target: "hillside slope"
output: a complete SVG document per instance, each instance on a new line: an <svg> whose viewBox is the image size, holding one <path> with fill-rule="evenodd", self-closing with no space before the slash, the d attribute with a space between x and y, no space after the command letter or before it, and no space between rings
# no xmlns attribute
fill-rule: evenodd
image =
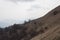
<svg viewBox="0 0 60 40"><path fill-rule="evenodd" d="M44 16L42 20L40 20L44 23L42 27L45 28L43 27L47 27L48 28L46 32L44 29L45 32L36 36L30 40L60 40L60 6L59 6L57 7Z"/></svg>
<svg viewBox="0 0 60 40"><path fill-rule="evenodd" d="M30 22L26 22L23 24L15 24L5 28L0 28L0 40L60 40L60 6L57 7L48 13L44 16L40 18L33 20L28 21Z"/></svg>

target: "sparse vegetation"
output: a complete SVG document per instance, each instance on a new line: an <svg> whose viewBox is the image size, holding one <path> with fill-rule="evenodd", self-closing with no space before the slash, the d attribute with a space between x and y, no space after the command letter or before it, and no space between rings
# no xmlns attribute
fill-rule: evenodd
<svg viewBox="0 0 60 40"><path fill-rule="evenodd" d="M34 27L30 28L30 30L29 32L25 32L29 29L29 27L28 27L23 24L14 24L14 25L4 28L0 28L0 39L2 40L19 40L23 39L24 40L28 40L38 34L38 32L36 32L36 28ZM28 36L29 35L31 36ZM4 38L5 39L3 39L3 38Z"/></svg>
<svg viewBox="0 0 60 40"><path fill-rule="evenodd" d="M59 12L56 11L54 11L54 15L55 15Z"/></svg>

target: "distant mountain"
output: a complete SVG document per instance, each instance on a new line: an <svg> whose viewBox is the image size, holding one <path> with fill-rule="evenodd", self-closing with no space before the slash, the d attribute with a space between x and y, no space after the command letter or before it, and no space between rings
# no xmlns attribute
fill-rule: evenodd
<svg viewBox="0 0 60 40"><path fill-rule="evenodd" d="M57 7L48 13L44 16L40 18L33 20L29 20L29 22L27 22L26 23L26 20L24 24L15 24L5 28L0 28L0 40L60 40L60 6Z"/></svg>
<svg viewBox="0 0 60 40"><path fill-rule="evenodd" d="M17 19L19 20L11 19L6 19L4 20L0 20L0 27L3 28L7 27L14 24L14 23L19 24L23 24L24 22L24 18L23 20L21 19L22 20Z"/></svg>

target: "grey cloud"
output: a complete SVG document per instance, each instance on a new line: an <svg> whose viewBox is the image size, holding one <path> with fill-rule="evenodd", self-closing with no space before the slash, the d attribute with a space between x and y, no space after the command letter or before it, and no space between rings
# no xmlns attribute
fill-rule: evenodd
<svg viewBox="0 0 60 40"><path fill-rule="evenodd" d="M39 4L35 5L32 5L30 9L27 10L29 11L34 10L45 9L50 9L48 7L44 7L39 5Z"/></svg>
<svg viewBox="0 0 60 40"><path fill-rule="evenodd" d="M5 0L7 1L18 2L31 2L35 0Z"/></svg>
<svg viewBox="0 0 60 40"><path fill-rule="evenodd" d="M44 6L40 6L40 4L37 5L32 5L31 8L38 8L36 9L43 8L48 8Z"/></svg>

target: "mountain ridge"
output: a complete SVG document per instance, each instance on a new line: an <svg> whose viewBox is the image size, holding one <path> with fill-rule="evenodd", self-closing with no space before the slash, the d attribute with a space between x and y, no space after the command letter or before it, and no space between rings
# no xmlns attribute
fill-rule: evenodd
<svg viewBox="0 0 60 40"><path fill-rule="evenodd" d="M60 34L60 33L57 33L57 32L60 32L59 30L60 30L60 22L59 19L60 19L60 6L58 6L57 8L54 9L44 16L45 20L44 22L45 22L46 27L49 27L50 30L46 31L45 33L42 34L40 34L34 38L32 38L31 40L53 40L54 39L54 40L60 40L60 35L59 34ZM54 33L54 31L57 31ZM58 34L59 36L57 36ZM51 36L50 38L49 36ZM51 34L51 33L53 33ZM52 34L54 34L52 35ZM49 35L47 36L47 35ZM54 36L52 37L52 36ZM42 37L40 38L40 37ZM56 13L55 12L56 12ZM55 14L54 14L55 13ZM58 13L59 13L59 14ZM53 15L52 15L53 14ZM43 27L44 28L44 27ZM55 27L56 27L56 28ZM54 29L55 28L55 29ZM59 29L59 30L58 29ZM55 34L55 35L54 35ZM44 36L45 35L45 36ZM59 37L59 38L58 38Z"/></svg>
<svg viewBox="0 0 60 40"><path fill-rule="evenodd" d="M25 22L24 24L15 24L5 28L0 28L0 40L59 40L60 38L60 6L57 7L49 12L44 16L40 18L33 20L29 20L29 22Z"/></svg>

